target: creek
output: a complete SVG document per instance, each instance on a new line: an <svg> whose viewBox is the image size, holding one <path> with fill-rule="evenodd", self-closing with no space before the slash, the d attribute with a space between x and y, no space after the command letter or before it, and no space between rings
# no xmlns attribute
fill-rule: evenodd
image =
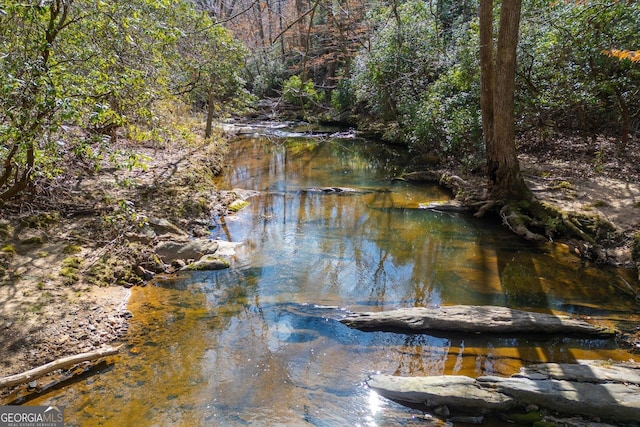
<svg viewBox="0 0 640 427"><path fill-rule="evenodd" d="M408 169L413 157L405 149L362 140L327 128L313 133L305 126L264 124L247 130L229 145L228 163L235 165L219 178L218 189L255 190L248 206L230 217L212 219L211 237L240 243L227 271L182 273L156 280L148 286L134 289L128 306L134 315L123 354L97 374L68 385L28 403L66 406L67 425L107 426L286 425L343 426L424 425L420 412L378 397L364 382L372 373L407 375L510 375L529 364L548 361L571 362L582 359L627 360L633 356L610 340L520 337L457 336L357 331L336 321L350 311L369 311L405 307L455 304L498 305L514 308L589 317L612 327L640 322L634 301L613 285L631 278L626 270L596 268L574 257L560 245L533 246L510 233L495 219L479 220L465 214L439 213L419 208L424 204L448 199L449 195L439 187L392 180ZM329 187L354 189L358 191L321 191Z"/></svg>

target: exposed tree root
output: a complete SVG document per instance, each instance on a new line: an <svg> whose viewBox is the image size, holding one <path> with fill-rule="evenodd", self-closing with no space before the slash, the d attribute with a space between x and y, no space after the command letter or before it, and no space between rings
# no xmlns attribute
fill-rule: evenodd
<svg viewBox="0 0 640 427"><path fill-rule="evenodd" d="M478 206L478 209L474 215L477 219L478 218L484 217L485 214L493 209L497 206L501 205L503 202L495 200L488 200L485 202L479 202L474 204L474 206Z"/></svg>
<svg viewBox="0 0 640 427"><path fill-rule="evenodd" d="M579 228L570 217L568 213L564 212L561 213L562 219L564 226L568 228L573 234L590 243L595 245L597 244L594 238L589 235Z"/></svg>
<svg viewBox="0 0 640 427"><path fill-rule="evenodd" d="M560 208L545 203L534 198L527 200L508 201L492 198L484 183L467 181L446 171L429 171L406 174L400 179L408 181L426 181L436 183L451 190L459 204L470 209L476 217L482 217L491 212L499 215L505 225L516 234L530 241L537 243L560 241L567 243L578 256L597 262L607 262L606 247L615 247L622 237L608 221L596 216L588 216L564 211ZM637 251L640 258L640 242Z"/></svg>
<svg viewBox="0 0 640 427"><path fill-rule="evenodd" d="M516 234L534 243L553 242L561 242L566 244L572 252L581 258L599 263L619 265L618 251L628 245L631 238L631 254L637 269L640 270L640 233L634 236L626 235L617 230L613 224L600 216L563 211L561 207L554 206L532 197L527 200L506 201L492 196L489 192L485 182L478 179L465 180L447 171L441 170L431 170L405 174L397 179L412 182L429 182L440 185L452 191L458 211L466 210L473 212L475 217L482 217L489 213L493 213L499 216L507 227ZM441 209L442 205L437 205L434 209Z"/></svg>
<svg viewBox="0 0 640 427"><path fill-rule="evenodd" d="M544 243L550 240L541 234L532 231L528 226L528 224L533 222L532 218L525 215L515 208L510 203L502 207L500 211L500 216L502 219L504 224L508 227L515 233L523 237L527 240L539 243Z"/></svg>

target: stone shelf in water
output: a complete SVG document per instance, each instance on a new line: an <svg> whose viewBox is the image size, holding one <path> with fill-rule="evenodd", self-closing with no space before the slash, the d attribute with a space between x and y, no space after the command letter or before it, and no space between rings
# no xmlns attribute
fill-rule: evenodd
<svg viewBox="0 0 640 427"><path fill-rule="evenodd" d="M350 327L366 331L390 331L416 333L427 333L437 331L447 331L458 333L523 334L550 334L607 337L614 336L617 331L592 324L586 321L552 314L523 311L497 306L478 306L454 305L430 308L424 307L415 307L377 312L354 312L339 320Z"/></svg>
<svg viewBox="0 0 640 427"><path fill-rule="evenodd" d="M412 406L421 405L438 413L445 413L455 417L457 411L467 414L484 415L504 412L517 407L534 406L572 416L593 417L620 425L640 426L640 363L616 363L584 361L577 364L566 364L544 363L523 368L520 373L507 378L494 376L483 376L476 379L464 376L405 377L386 375L373 375L367 381L368 386L379 394L392 400Z"/></svg>

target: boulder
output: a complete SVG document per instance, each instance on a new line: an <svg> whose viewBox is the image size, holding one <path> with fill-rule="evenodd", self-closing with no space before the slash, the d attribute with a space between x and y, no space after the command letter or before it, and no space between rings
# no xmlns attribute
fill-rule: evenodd
<svg viewBox="0 0 640 427"><path fill-rule="evenodd" d="M152 280L155 275L155 273L151 271L146 269L140 265L139 265L135 267L135 272L137 276L144 280Z"/></svg>
<svg viewBox="0 0 640 427"><path fill-rule="evenodd" d="M153 228L148 225L141 226L136 232L129 232L125 235L130 242L136 243L140 243L146 245L151 245L156 238L158 237Z"/></svg>
<svg viewBox="0 0 640 427"><path fill-rule="evenodd" d="M220 270L225 269L231 267L228 261L216 255L208 254L210 255L205 255L199 260L189 264L181 269L184 270L207 271Z"/></svg>
<svg viewBox="0 0 640 427"><path fill-rule="evenodd" d="M230 242L226 241L216 240L219 249L215 252L217 256L222 256L226 257L235 255L235 249L243 243L239 242Z"/></svg>
<svg viewBox="0 0 640 427"><path fill-rule="evenodd" d="M165 263L171 264L174 260L179 259L187 260L188 259L199 259L204 255L215 253L219 247L218 242L208 239L196 239L186 242L172 240L159 243L156 247L155 250L159 257L161 257Z"/></svg>
<svg viewBox="0 0 640 427"><path fill-rule="evenodd" d="M179 240L184 240L188 239L188 234L177 226L166 219L149 217L147 220L148 225L157 236L161 236L172 235L174 240L181 239Z"/></svg>
<svg viewBox="0 0 640 427"><path fill-rule="evenodd" d="M236 200L229 204L227 208L229 212L234 213L239 211L248 206L250 203L245 200L241 199L236 199Z"/></svg>
<svg viewBox="0 0 640 427"><path fill-rule="evenodd" d="M18 242L22 245L40 245L48 242L49 238L47 233L43 230L37 229L27 228L22 230L18 233L17 238Z"/></svg>

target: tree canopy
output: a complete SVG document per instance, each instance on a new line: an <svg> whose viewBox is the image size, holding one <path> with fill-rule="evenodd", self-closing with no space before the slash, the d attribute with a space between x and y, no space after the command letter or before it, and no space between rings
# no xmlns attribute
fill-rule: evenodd
<svg viewBox="0 0 640 427"><path fill-rule="evenodd" d="M62 159L69 153L94 158L109 155L109 144L114 142L120 129L130 135L153 137L157 132L141 132L163 126L156 114L161 102L183 102L199 105L215 102L218 109L222 104L236 105L245 93L240 71L245 52L242 45L207 15L196 10L191 3L180 0L89 1L83 0L54 0L45 2L4 1L0 8L0 180L0 203L24 191L34 178L55 176L64 170ZM70 128L81 129L87 133L71 133ZM208 98L212 90L216 95Z"/></svg>
<svg viewBox="0 0 640 427"><path fill-rule="evenodd" d="M480 116L478 0L456 2L445 0L415 1L352 0L339 2L303 0L253 2L249 0L209 2L212 15L221 20L233 17L224 24L256 50L249 60L251 86L261 95L277 95L292 74L311 80L317 88L326 91L325 100L335 108L388 121L385 137L396 141L400 140L421 151L436 152L443 157L475 170L484 159ZM637 35L640 28L638 3L597 0L556 2L529 0L523 2L516 74L516 134L535 129L541 136L560 131L589 135L599 132L618 136L623 141L637 132L638 112L638 66ZM250 12L238 14L249 7Z"/></svg>

